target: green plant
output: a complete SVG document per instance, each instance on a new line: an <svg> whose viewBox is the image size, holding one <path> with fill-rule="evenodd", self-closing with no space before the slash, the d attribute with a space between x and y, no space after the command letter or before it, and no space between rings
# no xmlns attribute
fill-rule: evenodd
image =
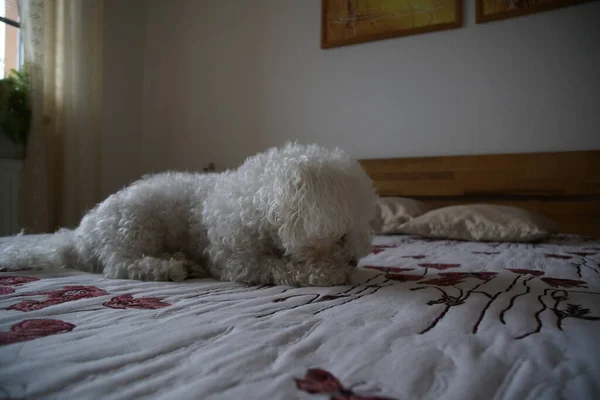
<svg viewBox="0 0 600 400"><path fill-rule="evenodd" d="M26 145L31 119L30 86L30 78L26 67L22 67L20 71L12 70L7 78L0 80L0 134L4 134L14 143L21 145Z"/></svg>

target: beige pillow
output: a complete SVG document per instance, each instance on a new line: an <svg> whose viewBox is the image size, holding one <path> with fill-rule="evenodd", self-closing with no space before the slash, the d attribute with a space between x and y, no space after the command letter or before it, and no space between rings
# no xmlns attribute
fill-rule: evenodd
<svg viewBox="0 0 600 400"><path fill-rule="evenodd" d="M543 239L559 229L557 225L544 217L516 207L481 204L451 206L433 210L417 218L410 220L399 229L402 233L418 235L433 238L442 238L475 241L534 241Z"/></svg>
<svg viewBox="0 0 600 400"><path fill-rule="evenodd" d="M378 234L390 234L399 233L399 227L408 221L421 215L430 210L431 207L420 201L408 198L400 197L383 197L378 199L377 206L376 219L373 225L374 232Z"/></svg>

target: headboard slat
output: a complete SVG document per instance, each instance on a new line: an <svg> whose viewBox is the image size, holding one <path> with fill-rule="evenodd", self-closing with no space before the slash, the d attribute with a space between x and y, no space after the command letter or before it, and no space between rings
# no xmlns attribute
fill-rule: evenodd
<svg viewBox="0 0 600 400"><path fill-rule="evenodd" d="M600 150L536 153L400 158L360 160L361 165L372 179L380 196L399 196L421 198L436 206L481 202L514 205L544 214L561 224L565 232L600 235Z"/></svg>

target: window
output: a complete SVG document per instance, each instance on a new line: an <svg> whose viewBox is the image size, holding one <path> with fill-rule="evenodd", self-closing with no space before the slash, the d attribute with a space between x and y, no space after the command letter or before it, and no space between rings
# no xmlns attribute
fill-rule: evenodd
<svg viewBox="0 0 600 400"><path fill-rule="evenodd" d="M18 2L20 0L0 0L0 78L6 77L12 69L17 69L22 65L23 59L21 34L20 25L20 16Z"/></svg>

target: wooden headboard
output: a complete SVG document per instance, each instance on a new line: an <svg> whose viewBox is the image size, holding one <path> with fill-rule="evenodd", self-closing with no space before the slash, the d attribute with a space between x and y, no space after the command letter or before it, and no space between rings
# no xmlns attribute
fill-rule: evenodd
<svg viewBox="0 0 600 400"><path fill-rule="evenodd" d="M600 150L560 152L464 156L451 156L360 160L361 164L374 183L379 196L398 196L419 199L435 207L474 203L485 203L511 205L542 214L560 224L562 232L600 236Z"/></svg>

